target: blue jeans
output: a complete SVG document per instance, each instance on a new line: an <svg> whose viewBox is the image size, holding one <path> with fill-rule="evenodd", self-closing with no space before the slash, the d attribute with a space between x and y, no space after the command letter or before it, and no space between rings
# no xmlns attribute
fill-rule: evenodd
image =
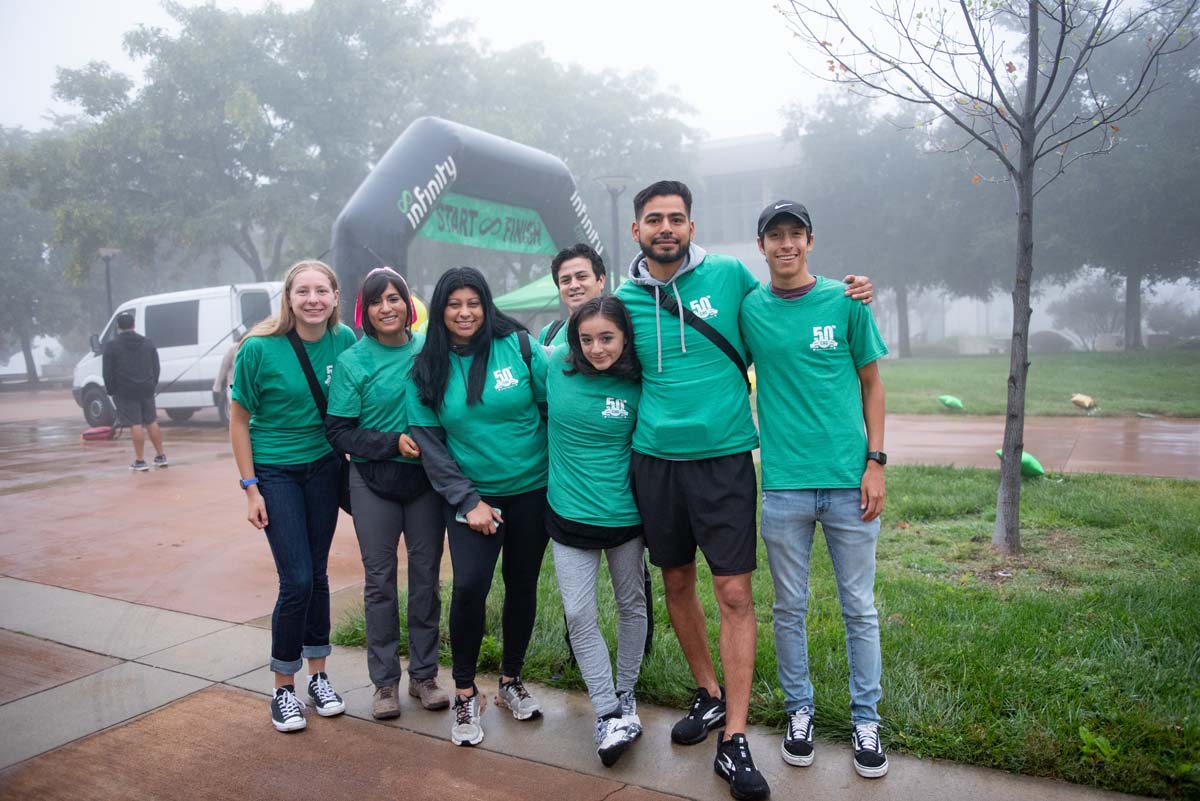
<svg viewBox="0 0 1200 801"><path fill-rule="evenodd" d="M271 671L292 676L301 670L303 658L320 658L330 654L330 596L327 569L328 556L337 521L340 484L339 456L332 453L310 463L291 465L269 465L255 463L254 468L265 503L269 522L265 531L276 565L279 582L279 592L272 617Z"/></svg>
<svg viewBox="0 0 1200 801"><path fill-rule="evenodd" d="M788 713L806 707L814 708L813 689L809 672L806 626L809 586L809 565L816 521L821 523L834 571L845 628L850 680L851 720L854 724L878 721L877 705L881 695L881 658L878 616L874 604L875 551L881 521L862 522L859 488L807 490L763 491L761 528L775 591L774 627L779 679L785 695L785 707Z"/></svg>

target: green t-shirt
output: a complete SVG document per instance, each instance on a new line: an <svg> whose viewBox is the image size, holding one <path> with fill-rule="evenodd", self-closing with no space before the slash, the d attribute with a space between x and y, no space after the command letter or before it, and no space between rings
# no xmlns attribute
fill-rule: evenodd
<svg viewBox="0 0 1200 801"><path fill-rule="evenodd" d="M790 300L780 299L764 285L744 300L741 313L742 334L756 364L758 421L761 429L762 486L764 490L859 488L867 450L860 382L856 371L888 353L869 307L844 295L844 284L819 276L816 285L805 296Z"/></svg>
<svg viewBox="0 0 1200 801"><path fill-rule="evenodd" d="M540 330L538 337L538 341L541 345L552 348L567 344L567 320L561 320L549 323ZM551 326L558 325L558 330L555 334L552 341L546 341Z"/></svg>
<svg viewBox="0 0 1200 801"><path fill-rule="evenodd" d="M387 432L403 433L408 431L408 417L405 396L414 356L424 343L424 335L414 332L407 343L401 346L388 346L366 335L338 358L329 392L328 413L334 416L358 419L361 428ZM391 461L419 464L419 460L400 456L398 452ZM351 454L352 461L364 462L369 460Z"/></svg>
<svg viewBox="0 0 1200 801"><path fill-rule="evenodd" d="M682 344L679 318L657 308L653 294L628 280L615 293L628 307L634 327L636 351L643 368L642 397L632 450L660 458L675 460L712 458L754 450L758 443L744 380L734 363L702 334L684 323ZM744 356L745 352L738 326L738 314L743 298L759 285L752 274L737 258L708 255L693 269L674 280L682 303L722 334ZM675 294L670 284L658 291Z"/></svg>
<svg viewBox="0 0 1200 801"><path fill-rule="evenodd" d="M231 397L250 413L250 432L254 463L290 465L312 462L333 450L325 437L324 421L318 411L303 370L286 336L250 336L242 342L236 357ZM327 331L319 341L303 343L316 377L327 395L335 364L340 354L356 342L355 334L348 326L340 324L335 328Z"/></svg>
<svg viewBox="0 0 1200 801"><path fill-rule="evenodd" d="M564 375L569 348L565 345L553 350L535 380L544 381L548 415L549 470L548 503L556 514L570 521L605 527L637 526L641 521L633 497L629 476L631 446L641 392L638 382L606 376Z"/></svg>
<svg viewBox="0 0 1200 801"><path fill-rule="evenodd" d="M415 384L406 390L410 426L441 427L445 430L447 448L463 473L474 485L480 496L514 495L545 487L547 482L547 452L546 427L537 406L530 373L521 355L517 333L492 341L481 402L469 407L466 401L466 379L474 357L449 353L449 375L442 408L436 413L420 402ZM537 371L546 358L544 350L530 339L533 368Z"/></svg>

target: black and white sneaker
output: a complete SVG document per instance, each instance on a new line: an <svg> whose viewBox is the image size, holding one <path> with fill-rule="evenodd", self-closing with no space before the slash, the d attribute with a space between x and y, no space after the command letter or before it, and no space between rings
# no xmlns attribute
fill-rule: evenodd
<svg viewBox="0 0 1200 801"><path fill-rule="evenodd" d="M781 750L783 760L790 765L804 767L811 765L814 759L812 708L805 706L788 714L788 726L782 743Z"/></svg>
<svg viewBox="0 0 1200 801"><path fill-rule="evenodd" d="M726 718L726 705L724 699L724 688L720 687L722 698L713 698L705 688L697 688L688 714L674 725L671 732L671 737L674 742L685 745L696 744L704 740L708 732L723 725Z"/></svg>
<svg viewBox="0 0 1200 801"><path fill-rule="evenodd" d="M864 778L876 778L884 776L888 771L888 762L880 740L878 723L871 723L855 724L852 733L852 743L854 750L854 766L857 773Z"/></svg>
<svg viewBox="0 0 1200 801"><path fill-rule="evenodd" d="M641 730L641 724L640 717L637 712L637 703L633 690L622 690L617 692L617 697L621 708L622 718L625 722L635 725Z"/></svg>
<svg viewBox="0 0 1200 801"><path fill-rule="evenodd" d="M724 741L724 730L720 730L718 738L717 754L714 764L714 771L729 782L731 796L738 801L760 801L770 796L770 786L754 764L745 735L740 733L733 734L728 742Z"/></svg>
<svg viewBox="0 0 1200 801"><path fill-rule="evenodd" d="M339 715L345 711L345 705L343 700L334 690L328 680L327 673L319 672L310 678L308 685L308 694L319 716L327 717Z"/></svg>
<svg viewBox="0 0 1200 801"><path fill-rule="evenodd" d="M276 689L270 705L272 723L279 732L286 732L304 729L307 725L302 710L305 705L295 694L293 685L286 685Z"/></svg>
<svg viewBox="0 0 1200 801"><path fill-rule="evenodd" d="M622 716L612 718L600 718L596 719L595 740L597 747L597 753L603 765L609 767L615 764L619 758L633 743L641 734L640 725L629 723Z"/></svg>

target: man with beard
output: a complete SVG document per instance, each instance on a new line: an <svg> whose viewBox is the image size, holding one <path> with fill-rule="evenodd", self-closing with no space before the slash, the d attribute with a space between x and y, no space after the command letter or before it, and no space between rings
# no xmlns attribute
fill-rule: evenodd
<svg viewBox="0 0 1200 801"><path fill-rule="evenodd" d="M714 769L730 783L731 796L747 801L768 797L769 785L753 763L745 733L756 650L751 574L756 567L756 522L757 486L752 454L759 442L750 410L744 373L746 352L739 330L738 315L743 298L760 284L738 259L710 254L692 243L691 192L681 181L659 181L635 195L632 234L642 250L629 267L629 279L615 294L625 302L633 319L636 352L643 365L643 390L631 461L633 490L643 522L651 562L662 568L668 613L697 686L689 713L672 728L671 738L679 744L696 744L721 725ZM709 564L720 613L720 651L726 686L719 686L707 641L707 624L696 591L695 553L698 546ZM851 297L870 300L870 282L849 276Z"/></svg>

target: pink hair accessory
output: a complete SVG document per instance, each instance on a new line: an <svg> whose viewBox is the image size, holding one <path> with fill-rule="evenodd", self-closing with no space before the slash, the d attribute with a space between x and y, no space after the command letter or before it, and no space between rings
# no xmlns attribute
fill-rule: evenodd
<svg viewBox="0 0 1200 801"><path fill-rule="evenodd" d="M389 273L398 280L407 296L408 316L407 325L411 326L416 323L417 315L415 305L412 301L412 294L404 278L390 266L383 266L372 269L365 275L357 296L354 317L356 327L362 328L363 301L362 288L367 280L374 275L383 272Z"/></svg>

